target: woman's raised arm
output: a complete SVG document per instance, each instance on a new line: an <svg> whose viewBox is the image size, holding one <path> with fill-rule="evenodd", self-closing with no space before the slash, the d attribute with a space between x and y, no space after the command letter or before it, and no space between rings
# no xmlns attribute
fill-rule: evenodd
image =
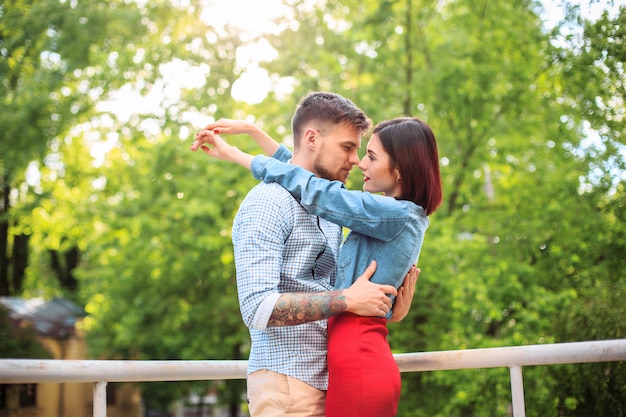
<svg viewBox="0 0 626 417"><path fill-rule="evenodd" d="M242 151L236 147L228 144L220 135L216 134L214 130L207 130L205 129L198 133L195 140L189 149L194 152L200 149L208 155L214 158L230 162L234 162L250 170L253 156Z"/></svg>
<svg viewBox="0 0 626 417"><path fill-rule="evenodd" d="M246 120L238 120L223 118L220 119L205 126L203 130L209 130L213 131L217 134L247 134L261 147L266 155L271 156L279 149L279 143L277 142L254 123Z"/></svg>

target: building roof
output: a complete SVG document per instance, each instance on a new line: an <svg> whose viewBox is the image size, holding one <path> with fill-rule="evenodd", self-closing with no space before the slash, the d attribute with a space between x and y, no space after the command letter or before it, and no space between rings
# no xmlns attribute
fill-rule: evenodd
<svg viewBox="0 0 626 417"><path fill-rule="evenodd" d="M37 333L42 336L52 337L58 339L65 339L73 334L77 320L85 316L85 312L79 307L71 301L64 298L56 297L50 300L45 300L41 298L25 299L17 297L0 297L0 304L6 307L10 313L10 317L14 320L24 320L30 322Z"/></svg>

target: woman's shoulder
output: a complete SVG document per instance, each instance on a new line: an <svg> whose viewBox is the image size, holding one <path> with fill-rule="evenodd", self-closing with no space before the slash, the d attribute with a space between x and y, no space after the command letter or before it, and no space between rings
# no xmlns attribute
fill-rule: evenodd
<svg viewBox="0 0 626 417"><path fill-rule="evenodd" d="M361 198L364 200L365 206L376 207L379 212L385 216L402 218L407 217L427 217L425 209L421 206L411 201L407 200L396 199L392 197L358 191L352 191L352 193L361 193Z"/></svg>
<svg viewBox="0 0 626 417"><path fill-rule="evenodd" d="M405 200L400 200L406 202L409 209L415 215L420 217L424 217L428 218L426 211L423 207L411 201Z"/></svg>

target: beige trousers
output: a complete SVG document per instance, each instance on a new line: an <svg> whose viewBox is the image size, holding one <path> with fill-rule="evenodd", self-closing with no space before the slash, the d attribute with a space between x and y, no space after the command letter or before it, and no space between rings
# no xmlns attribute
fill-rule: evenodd
<svg viewBox="0 0 626 417"><path fill-rule="evenodd" d="M259 370L247 376L247 390L249 409L251 417L324 417L325 396L326 392L315 388L295 378L266 370Z"/></svg>

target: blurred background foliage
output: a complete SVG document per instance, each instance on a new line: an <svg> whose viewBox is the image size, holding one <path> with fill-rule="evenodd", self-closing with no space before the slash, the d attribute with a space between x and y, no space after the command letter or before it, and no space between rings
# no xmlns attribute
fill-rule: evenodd
<svg viewBox="0 0 626 417"><path fill-rule="evenodd" d="M298 99L312 90L335 91L353 100L376 122L401 115L414 115L429 122L438 139L445 194L444 205L433 215L420 261L421 275L412 311L402 323L391 325L390 342L395 352L430 351L625 338L626 243L625 120L626 5L604 1L604 11L591 19L578 4L563 1L564 17L547 25L539 1L519 0L400 0L288 1L267 32L243 32L234 25L217 25L205 11L211 1L118 1L4 0L0 8L0 295L66 297L86 308L85 328L94 358L151 359L247 359L249 340L238 311L230 226L239 203L255 182L246 171L187 151L196 131L217 117L252 118L276 138L290 144L290 119ZM525 368L526 406L528 415L591 416L626 416L626 366L622 363ZM507 416L510 399L508 371L497 369L404 374L399 416ZM198 384L188 383L166 391L152 384L145 389L146 401L163 407ZM243 83L254 71L265 75L268 89L254 100L235 98L236 87L251 94L262 82ZM228 384L222 396L237 408L244 382ZM273 51L269 59L241 60L242 51ZM25 344L16 338L0 340L5 355ZM245 137L230 137L234 144L255 153L260 151ZM359 175L351 175L350 188L361 188Z"/></svg>

